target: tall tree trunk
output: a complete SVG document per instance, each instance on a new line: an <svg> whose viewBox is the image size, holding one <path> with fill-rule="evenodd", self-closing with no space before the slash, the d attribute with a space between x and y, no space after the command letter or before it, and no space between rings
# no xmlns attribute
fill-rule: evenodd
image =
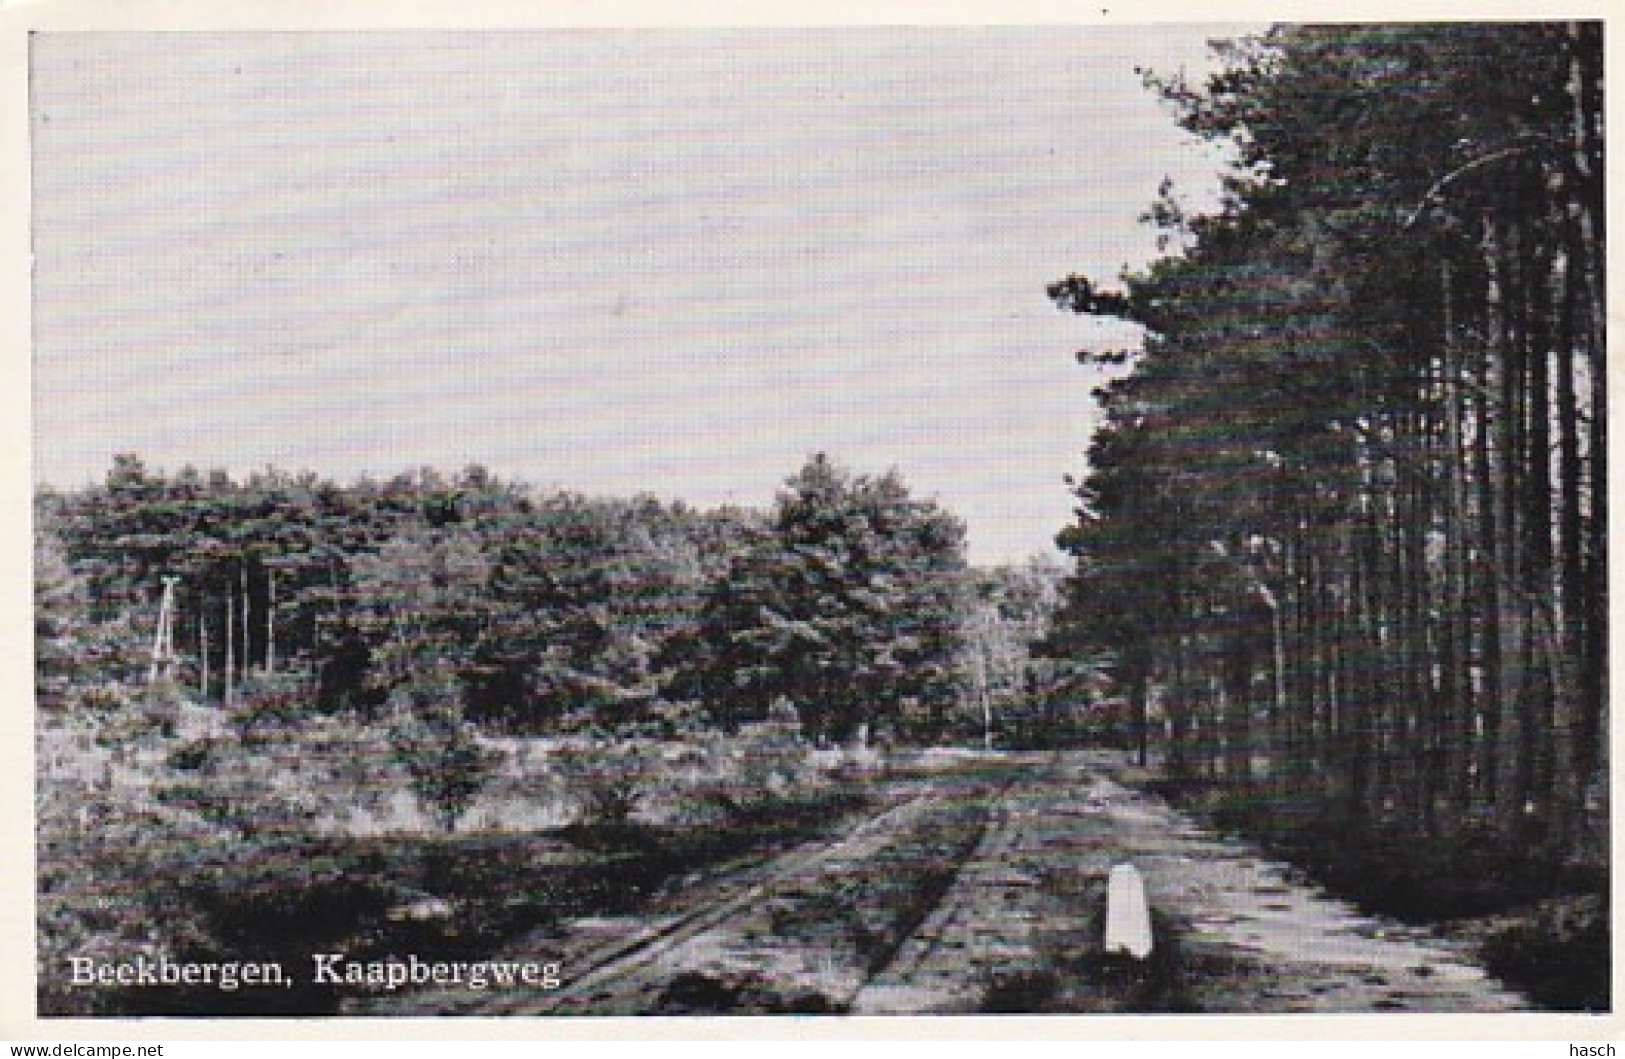
<svg viewBox="0 0 1625 1059"><path fill-rule="evenodd" d="M1575 314L1579 343L1587 351L1590 380L1589 495L1590 526L1576 602L1584 623L1579 682L1581 702L1576 743L1582 792L1594 781L1606 751L1607 667L1609 596L1607 565L1607 432L1605 276L1600 235L1604 222L1602 50L1601 24L1571 23L1568 28L1570 65L1568 89L1572 116L1572 155L1578 205L1570 231L1573 280L1583 288Z"/></svg>
<svg viewBox="0 0 1625 1059"><path fill-rule="evenodd" d="M228 582L226 592L225 641L225 650L223 672L223 691L225 704L229 707L234 701L235 659L234 655L236 622L235 613L235 586Z"/></svg>
<svg viewBox="0 0 1625 1059"><path fill-rule="evenodd" d="M1527 294L1528 332L1528 474L1524 499L1526 511L1526 585L1535 643L1535 698L1531 705L1533 728L1531 741L1535 754L1534 794L1543 824L1559 823L1551 818L1557 783L1557 699L1560 691L1562 658L1555 651L1552 601L1554 564L1550 370L1551 344L1550 321L1550 259L1543 246L1532 244L1528 253Z"/></svg>
<svg viewBox="0 0 1625 1059"><path fill-rule="evenodd" d="M1504 790L1497 800L1503 827L1509 831L1520 827L1531 802L1535 778L1534 740L1536 723L1534 715L1532 615L1519 587L1525 585L1526 510L1521 503L1528 460L1527 433L1527 378L1520 278L1517 266L1522 247L1514 228L1497 232L1496 293L1500 393L1497 496L1499 508L1500 543L1497 548L1502 616L1504 679L1508 724L1504 737Z"/></svg>
<svg viewBox="0 0 1625 1059"><path fill-rule="evenodd" d="M1371 523L1373 517L1367 509L1373 502L1367 482L1367 490L1353 516L1350 568L1350 597L1353 649L1350 667L1351 734L1349 807L1366 813L1379 799L1377 749L1380 691L1378 687L1379 649L1374 594L1371 582L1374 571L1375 535Z"/></svg>
<svg viewBox="0 0 1625 1059"><path fill-rule="evenodd" d="M1421 407L1404 415L1404 433L1411 450L1422 455L1420 462L1402 461L1400 474L1402 509L1396 530L1401 553L1395 577L1402 617L1398 659L1403 689L1402 707L1406 713L1404 729L1407 744L1403 756L1409 771L1406 793L1409 819L1424 830L1431 830L1433 814L1434 745L1437 720L1437 703L1434 695L1425 596L1428 587L1427 536L1431 513L1426 498L1427 463L1431 432L1425 411Z"/></svg>
<svg viewBox="0 0 1625 1059"><path fill-rule="evenodd" d="M239 662L242 677L246 679L251 669L251 635L249 580L247 563L245 559L240 565L241 614L241 648Z"/></svg>
<svg viewBox="0 0 1625 1059"><path fill-rule="evenodd" d="M1472 535L1468 511L1467 468L1469 458L1463 432L1469 415L1457 313L1458 292L1451 264L1447 258L1442 267L1442 300L1444 308L1443 380L1446 409L1443 417L1445 430L1444 457L1447 488L1445 559L1447 583L1444 590L1445 650L1441 671L1445 681L1441 691L1449 711L1445 733L1446 799L1452 819L1459 820L1471 804L1475 699L1472 675L1472 631L1468 616L1471 610L1469 576Z"/></svg>
<svg viewBox="0 0 1625 1059"><path fill-rule="evenodd" d="M274 621L276 602L276 591L274 569L269 565L265 565L267 596L265 623L265 635L266 639L264 672L268 675L273 674L275 667L275 632Z"/></svg>
<svg viewBox="0 0 1625 1059"><path fill-rule="evenodd" d="M1504 405L1500 402L1494 348L1500 329L1496 239L1492 224L1487 218L1482 226L1485 269L1483 330L1488 343L1481 352L1476 383L1479 394L1473 444L1473 476L1476 484L1479 552L1475 578L1479 592L1474 607L1480 642L1479 753L1477 772L1479 798L1485 806L1494 807L1502 800L1503 720L1506 711L1503 650L1504 636L1501 590L1503 532L1497 487L1499 482L1499 450L1495 442Z"/></svg>
<svg viewBox="0 0 1625 1059"><path fill-rule="evenodd" d="M1579 339L1576 326L1580 287L1574 274L1578 265L1571 248L1564 255L1563 294L1557 338L1556 421L1558 433L1558 536L1559 542L1558 603L1561 615L1559 661L1565 676L1560 697L1560 743L1556 757L1562 797L1559 810L1565 834L1578 841L1585 828L1584 795L1592 769L1584 743L1589 734L1586 730L1585 673L1589 665L1585 577L1581 447L1575 349Z"/></svg>
<svg viewBox="0 0 1625 1059"><path fill-rule="evenodd" d="M200 675L200 698L204 703L208 703L210 688L210 641L208 633L208 622L206 600L204 595L204 602L199 605Z"/></svg>

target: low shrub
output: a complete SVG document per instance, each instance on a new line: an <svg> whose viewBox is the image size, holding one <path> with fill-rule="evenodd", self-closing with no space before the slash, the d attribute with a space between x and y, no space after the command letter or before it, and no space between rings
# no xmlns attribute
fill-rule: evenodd
<svg viewBox="0 0 1625 1059"><path fill-rule="evenodd" d="M651 1014L672 1015L839 1014L844 1010L841 1004L817 990L805 988L787 989L756 972L742 969L725 969L709 971L689 971L676 975L661 993Z"/></svg>
<svg viewBox="0 0 1625 1059"><path fill-rule="evenodd" d="M1488 971L1524 989L1536 1002L1554 1010L1602 1013L1610 1010L1611 954L1610 914L1605 896L1591 895L1582 898L1544 902L1531 912L1487 937L1480 950Z"/></svg>
<svg viewBox="0 0 1625 1059"><path fill-rule="evenodd" d="M405 686L390 697L393 716L389 732L395 758L408 772L414 793L448 833L455 830L457 823L499 763L499 754L482 744L473 726L464 719L456 681L450 675Z"/></svg>
<svg viewBox="0 0 1625 1059"><path fill-rule="evenodd" d="M581 822L592 826L616 826L630 821L659 771L661 763L656 745L644 740L619 738L612 734L564 741L551 753L550 763L563 777L567 791L576 799Z"/></svg>
<svg viewBox="0 0 1625 1059"><path fill-rule="evenodd" d="M241 686L238 699L228 713L228 722L242 744L250 748L287 740L304 725L314 712L313 705L298 681L291 676L257 674Z"/></svg>

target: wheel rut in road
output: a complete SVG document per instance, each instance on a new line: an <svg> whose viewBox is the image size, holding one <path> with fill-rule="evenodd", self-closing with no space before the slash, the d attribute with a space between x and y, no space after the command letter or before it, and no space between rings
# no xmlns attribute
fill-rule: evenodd
<svg viewBox="0 0 1625 1059"><path fill-rule="evenodd" d="M883 900L890 879L877 868L909 847L929 843L946 829L949 848L928 852L950 869L964 852L951 846L971 828L978 832L987 797L934 786L865 821L838 839L775 859L759 873L761 881L591 958L565 989L546 999L544 1011L553 1014L717 1013L740 1009L820 1012L840 1009L861 984L877 954L896 945L897 903Z"/></svg>
<svg viewBox="0 0 1625 1059"><path fill-rule="evenodd" d="M639 916L574 921L562 936L544 931L509 947L503 958L536 958L539 952L560 963L567 983L556 992L467 993L452 989L414 991L355 1003L349 1009L364 1014L605 1015L843 1010L874 968L886 962L928 909L983 831L989 807L1008 780L1010 769L1000 766L996 776L950 776L886 785L886 798L869 816L849 821L841 830L776 856L708 878L697 875Z"/></svg>
<svg viewBox="0 0 1625 1059"><path fill-rule="evenodd" d="M992 806L988 828L929 917L899 949L895 959L866 982L849 1005L853 1014L970 1014L986 1010L990 1001L1004 994L1013 1009L1038 998L1031 994L1051 988L1055 963L1068 942L1074 949L1088 944L1087 906L1091 878L1101 875L1107 861L1078 842L1072 808L1047 796L1045 773L1051 766L1036 766Z"/></svg>

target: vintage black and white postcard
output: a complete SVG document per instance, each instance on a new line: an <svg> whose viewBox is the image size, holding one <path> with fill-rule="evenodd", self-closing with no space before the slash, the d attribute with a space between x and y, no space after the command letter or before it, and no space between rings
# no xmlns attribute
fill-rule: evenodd
<svg viewBox="0 0 1625 1059"><path fill-rule="evenodd" d="M29 249L26 491L33 651L17 704L33 805L24 1014L46 1028L63 1019L451 1016L581 1023L652 1016L1049 1016L1070 1034L1105 1015L1463 1015L1475 1034L1530 1014L1611 1012L1605 32L1602 17L1205 21L1089 14L1009 21L693 19L511 25L272 20L264 6L185 24L132 12L21 32Z"/></svg>

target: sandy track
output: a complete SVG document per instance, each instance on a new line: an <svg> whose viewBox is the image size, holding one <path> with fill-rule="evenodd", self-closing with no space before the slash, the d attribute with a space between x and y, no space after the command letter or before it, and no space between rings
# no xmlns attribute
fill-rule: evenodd
<svg viewBox="0 0 1625 1059"><path fill-rule="evenodd" d="M1202 1010L1282 1013L1398 1011L1456 1013L1528 1010L1529 1002L1486 975L1463 946L1393 920L1367 915L1316 887L1299 882L1285 865L1267 858L1249 843L1214 835L1160 801L1106 777L1101 770L1076 761L1070 769L1075 786L1111 832L1115 848L1145 874L1152 904L1173 922L1187 967L1185 978L1192 1002Z"/></svg>
<svg viewBox="0 0 1625 1059"><path fill-rule="evenodd" d="M1333 1012L1494 1012L1526 1009L1526 1001L1485 976L1464 950L1393 922L1367 916L1304 883L1245 843L1215 836L1159 800L1111 778L1117 760L1099 753L1006 760L1001 778L982 772L893 786L890 801L840 832L713 878L696 877L638 917L577 921L563 937L538 935L512 948L511 955L560 959L567 985L556 993L411 993L355 1008L366 1013L509 1015L607 1015L748 1012L963 1014L990 1011L1100 1012L1174 1010L1234 1013ZM1165 943L1156 972L1167 980L1148 990L1149 973L1103 974L1099 935L1104 880L1113 863L1134 862L1144 875Z"/></svg>

